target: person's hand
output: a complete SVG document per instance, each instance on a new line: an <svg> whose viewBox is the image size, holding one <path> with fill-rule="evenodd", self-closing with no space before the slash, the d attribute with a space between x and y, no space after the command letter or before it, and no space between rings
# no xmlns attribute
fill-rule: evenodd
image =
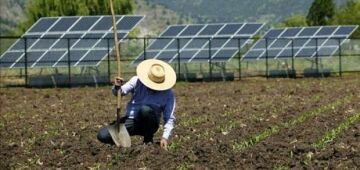
<svg viewBox="0 0 360 170"><path fill-rule="evenodd" d="M160 142L160 144L161 148L167 151L168 150L167 145L168 147L168 140L164 138L162 138Z"/></svg>
<svg viewBox="0 0 360 170"><path fill-rule="evenodd" d="M114 85L119 87L123 85L123 78L117 76L116 78L115 76Z"/></svg>

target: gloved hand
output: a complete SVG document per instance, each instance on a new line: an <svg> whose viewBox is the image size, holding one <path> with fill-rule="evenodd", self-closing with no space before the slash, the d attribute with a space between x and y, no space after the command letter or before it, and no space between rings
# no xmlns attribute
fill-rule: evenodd
<svg viewBox="0 0 360 170"><path fill-rule="evenodd" d="M116 90L118 90L123 84L123 78L117 76L117 77L114 78L114 85Z"/></svg>

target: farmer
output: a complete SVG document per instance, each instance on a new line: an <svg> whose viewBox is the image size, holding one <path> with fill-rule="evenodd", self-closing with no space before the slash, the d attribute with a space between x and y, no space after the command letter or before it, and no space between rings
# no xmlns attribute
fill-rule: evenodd
<svg viewBox="0 0 360 170"><path fill-rule="evenodd" d="M154 59L150 59L142 62L136 68L137 76L132 77L125 85L120 77L116 77L112 91L112 93L116 96L119 89L122 95L132 94L131 100L128 103L126 109L126 116L120 119L125 125L128 132L131 136L136 135L144 136L143 140L144 144L152 143L154 134L158 129L162 112L164 124L164 131L160 143L161 147L166 150L171 132L174 126L175 116L174 117L175 101L174 92L170 89L176 84L176 75L172 67L166 63L162 61ZM107 127L100 129L97 137L101 142L109 144L115 144L107 128Z"/></svg>

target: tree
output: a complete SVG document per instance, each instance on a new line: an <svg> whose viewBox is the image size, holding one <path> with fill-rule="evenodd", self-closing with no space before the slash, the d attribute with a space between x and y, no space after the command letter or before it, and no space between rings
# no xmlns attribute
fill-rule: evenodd
<svg viewBox="0 0 360 170"><path fill-rule="evenodd" d="M294 15L292 16L291 16L287 18L282 22L281 26L288 27L300 27L307 26L306 19L306 17L302 15Z"/></svg>
<svg viewBox="0 0 360 170"><path fill-rule="evenodd" d="M108 0L32 0L27 3L24 15L28 17L18 25L17 29L14 33L18 35L23 33L41 17L60 16L67 16L90 15L110 15L111 13ZM134 4L133 0L114 0L115 14L131 14L134 9Z"/></svg>
<svg viewBox="0 0 360 170"><path fill-rule="evenodd" d="M334 15L335 11L335 5L332 0L315 0L312 4L310 9L306 18L307 24L310 26L316 26L325 25L329 24L331 20Z"/></svg>
<svg viewBox="0 0 360 170"><path fill-rule="evenodd" d="M332 24L337 25L360 25L360 2L359 0L355 1L353 0L349 0L345 6L336 12L336 13L333 19ZM353 37L360 38L360 28L358 28L354 33L352 36Z"/></svg>

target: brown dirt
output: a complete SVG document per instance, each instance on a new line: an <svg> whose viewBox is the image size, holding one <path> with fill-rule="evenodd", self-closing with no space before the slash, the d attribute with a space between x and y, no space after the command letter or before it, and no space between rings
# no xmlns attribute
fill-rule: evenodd
<svg viewBox="0 0 360 170"><path fill-rule="evenodd" d="M75 169L98 168L123 168L130 169L139 168L162 169L202 169L206 168L221 169L292 168L315 168L356 169L360 164L359 137L360 125L358 121L322 150L318 150L311 145L323 135L327 130L337 127L343 120L355 113L360 112L360 76L353 77L318 79L272 79L268 80L258 79L250 79L232 82L196 83L178 83L175 89L177 100L177 125L168 151L161 150L158 143L147 146L142 145L140 137L132 137L134 145L130 148L118 148L102 144L95 139L98 129L115 118L115 99L111 96L110 87L90 88L55 89L42 89L4 88L0 89L0 167L11 168L71 168ZM272 127L296 118L307 112L312 111L347 96L353 96L349 102L330 109L297 125L279 131L268 138L240 152L234 152L233 143L243 141ZM156 143L161 138L161 128L155 138ZM312 154L311 160L306 159L308 154Z"/></svg>

